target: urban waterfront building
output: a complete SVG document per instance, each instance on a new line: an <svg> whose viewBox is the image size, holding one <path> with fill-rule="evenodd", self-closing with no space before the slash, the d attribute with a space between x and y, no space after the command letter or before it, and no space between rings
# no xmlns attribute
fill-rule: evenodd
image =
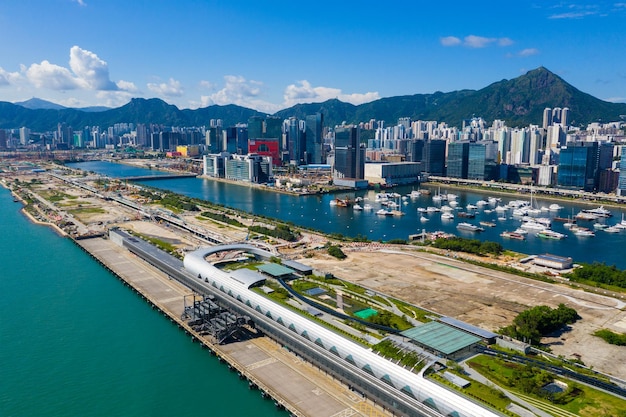
<svg viewBox="0 0 626 417"><path fill-rule="evenodd" d="M272 164L271 157L266 157L255 154L250 154L246 155L233 155L225 161L225 179L255 183L266 183L272 179Z"/></svg>
<svg viewBox="0 0 626 417"><path fill-rule="evenodd" d="M571 142L565 147L560 150L557 181L557 186L565 188L578 189L586 191L594 191L597 187L597 182L598 142Z"/></svg>
<svg viewBox="0 0 626 417"><path fill-rule="evenodd" d="M323 153L323 121L324 119L323 114L318 112L317 114L305 116L305 138L306 144L305 148L306 152L306 156L305 160L307 164L322 164L325 160Z"/></svg>
<svg viewBox="0 0 626 417"><path fill-rule="evenodd" d="M421 163L416 162L379 163L365 163L364 167L365 179L370 183L388 185L398 184L396 185L416 183L419 180L421 171Z"/></svg>
<svg viewBox="0 0 626 417"><path fill-rule="evenodd" d="M423 171L429 175L440 176L445 176L446 152L446 146L447 144L445 140L433 139L435 140L429 140L424 143L422 162Z"/></svg>
<svg viewBox="0 0 626 417"><path fill-rule="evenodd" d="M469 148L470 142L466 140L461 141L453 141L448 144L448 152L446 174L448 177L466 179L468 178L468 166Z"/></svg>
<svg viewBox="0 0 626 417"><path fill-rule="evenodd" d="M342 179L346 178L358 180L364 179L365 149L360 143L360 129L355 126L343 126L335 129L334 155L333 174L333 178L338 179Z"/></svg>

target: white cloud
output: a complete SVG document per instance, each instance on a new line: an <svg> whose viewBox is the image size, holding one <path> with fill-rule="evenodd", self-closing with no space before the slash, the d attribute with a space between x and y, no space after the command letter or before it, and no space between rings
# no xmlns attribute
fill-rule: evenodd
<svg viewBox="0 0 626 417"><path fill-rule="evenodd" d="M626 97L611 97L603 99L605 101L615 103L625 103L626 101Z"/></svg>
<svg viewBox="0 0 626 417"><path fill-rule="evenodd" d="M132 92L119 90L121 91L100 91L95 95L98 99L100 104L109 107L118 107L123 105L129 102L131 98L136 97Z"/></svg>
<svg viewBox="0 0 626 417"><path fill-rule="evenodd" d="M210 90L214 90L216 86L212 83L210 81L202 80L199 83L200 87Z"/></svg>
<svg viewBox="0 0 626 417"><path fill-rule="evenodd" d="M172 78L170 78L167 83L148 83L147 85L148 89L157 94L162 96L171 97L179 97L184 94L184 90L182 87L180 82Z"/></svg>
<svg viewBox="0 0 626 417"><path fill-rule="evenodd" d="M75 2L79 5L83 7L85 7L87 4L83 1L85 0L72 0Z"/></svg>
<svg viewBox="0 0 626 417"><path fill-rule="evenodd" d="M269 113L272 113L280 109L280 106L273 104L262 99L262 89L263 83L255 80L248 80L242 76L226 75L224 78L224 87L212 94L201 96L201 105L204 107L215 104L220 105L234 104L250 108Z"/></svg>
<svg viewBox="0 0 626 417"><path fill-rule="evenodd" d="M118 90L120 90L130 92L139 92L139 90L134 83L127 81L121 80L116 83L116 85Z"/></svg>
<svg viewBox="0 0 626 417"><path fill-rule="evenodd" d="M462 43L461 39L458 38L453 36L446 36L448 37L444 37L440 38L440 43L444 46L456 46L461 44Z"/></svg>
<svg viewBox="0 0 626 417"><path fill-rule="evenodd" d="M497 38L485 37L474 35L466 35L463 39L453 36L449 36L440 38L440 43L444 46L448 47L461 45L470 48L483 48L493 44L503 47L512 45L514 41L507 37Z"/></svg>
<svg viewBox="0 0 626 417"><path fill-rule="evenodd" d="M518 52L518 55L521 57L526 57L534 55L537 55L539 52L539 50L535 48L527 48Z"/></svg>
<svg viewBox="0 0 626 417"><path fill-rule="evenodd" d="M109 75L108 64L91 51L85 50L77 46L73 46L70 50L70 59L69 64L71 69L78 79L80 83L84 84L87 88L95 90L117 90L117 85L110 80Z"/></svg>
<svg viewBox="0 0 626 417"><path fill-rule="evenodd" d="M4 86L8 85L13 84L21 79L21 76L19 72L9 72L0 67L0 86Z"/></svg>
<svg viewBox="0 0 626 417"><path fill-rule="evenodd" d="M52 64L49 61L45 60L38 64L33 64L26 70L25 75L30 82L38 88L46 88L63 91L76 89L80 84L71 72L67 68Z"/></svg>
<svg viewBox="0 0 626 417"><path fill-rule="evenodd" d="M334 98L357 105L373 101L379 99L380 97L378 92L344 94L341 89L320 86L314 87L306 80L302 80L295 84L288 85L285 89L284 96L284 107L289 107L299 103L322 102Z"/></svg>
<svg viewBox="0 0 626 417"><path fill-rule="evenodd" d="M556 14L549 16L549 19L579 19L583 18L587 16L596 15L597 13L598 12L590 11L576 11L574 12L568 12L564 13Z"/></svg>

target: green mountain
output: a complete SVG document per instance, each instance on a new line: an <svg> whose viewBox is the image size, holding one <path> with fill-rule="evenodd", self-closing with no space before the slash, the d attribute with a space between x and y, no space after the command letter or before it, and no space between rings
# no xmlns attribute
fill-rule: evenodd
<svg viewBox="0 0 626 417"><path fill-rule="evenodd" d="M343 122L350 123L366 122L372 119L383 120L388 124L395 124L400 117L409 117L414 120L435 120L447 123L451 126L461 126L463 120L475 117L481 117L490 123L495 119L505 120L508 126L526 126L530 124L541 124L543 111L547 107L569 107L572 125L582 126L595 121L616 121L626 119L626 103L612 103L600 100L575 88L545 68L540 67L512 80L502 80L479 90L462 90L445 93L421 94L384 98L357 106L334 99L321 103L301 104L279 111L275 115L282 118L294 116L303 119L306 115L323 112L326 126L335 126ZM104 111L90 112L77 109L29 109L9 102L0 102L0 128L18 128L25 125L34 131L56 130L57 123L64 122L76 129L86 126L98 126L105 127L121 122L155 124L170 126L207 126L211 119L222 119L225 127L246 121L253 115L265 116L261 112L235 105L211 106L194 110L182 110L159 99L135 99L121 107Z"/></svg>
<svg viewBox="0 0 626 417"><path fill-rule="evenodd" d="M47 109L30 109L7 102L0 102L0 128L17 128L25 126L36 132L42 132L56 129L58 123L65 123L76 129L81 129L85 126L96 126L107 127L117 123L125 122L130 123L162 124L168 126L208 126L211 119L222 119L225 126L233 125L240 122L245 122L254 115L266 115L255 110L233 105L220 106L216 105L194 110L182 110L159 99L147 99L135 98L125 105L118 108L97 112L66 108L57 110Z"/></svg>
<svg viewBox="0 0 626 417"><path fill-rule="evenodd" d="M600 120L605 122L623 120L626 116L626 103L612 103L600 100L575 88L544 67L540 67L512 80L503 80L492 84L480 90L463 90L446 93L420 94L385 98L357 106L335 100L312 104L301 104L280 111L276 115L282 117L295 116L299 117L319 111L325 115L325 124L332 126L343 122L356 123L372 119L383 120L389 124L395 124L400 117L409 117L413 120L435 120L445 122L452 126L461 126L463 120L474 116L481 117L489 122L495 119L505 120L508 126L526 126L530 124L541 124L543 111L547 107L568 107L571 111L571 124L584 126L588 123Z"/></svg>

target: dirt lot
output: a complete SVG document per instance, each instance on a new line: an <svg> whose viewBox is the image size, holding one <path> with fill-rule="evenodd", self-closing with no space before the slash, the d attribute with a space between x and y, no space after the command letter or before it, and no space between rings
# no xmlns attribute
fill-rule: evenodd
<svg viewBox="0 0 626 417"><path fill-rule="evenodd" d="M382 249L376 252L364 251L348 252L348 258L340 261L326 255L299 259L299 261L322 271L329 272L340 278L398 298L446 316L450 316L492 331L509 324L519 312L529 307L540 305L556 307L560 302L576 309L582 318L566 332L546 339L555 354L570 358L575 354L580 355L583 362L601 371L626 379L626 349L610 345L590 334L597 329L607 328L620 332L626 332L626 303L610 298L588 293L563 286L531 280L462 263L453 259L420 252L404 252Z"/></svg>

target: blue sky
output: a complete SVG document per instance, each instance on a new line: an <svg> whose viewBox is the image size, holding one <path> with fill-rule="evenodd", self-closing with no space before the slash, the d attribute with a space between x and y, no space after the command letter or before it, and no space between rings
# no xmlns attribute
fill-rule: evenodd
<svg viewBox="0 0 626 417"><path fill-rule="evenodd" d="M101 105L116 107L127 103L133 97L158 97L181 108L196 108L216 104L236 104L272 113L300 102L320 102L334 97L357 104L383 97L482 88L496 81L514 78L542 65L583 91L604 100L626 102L626 0L585 2L551 1L438 1L318 1L106 0L5 0L0 3L0 101L21 101L36 97L73 107Z"/></svg>

